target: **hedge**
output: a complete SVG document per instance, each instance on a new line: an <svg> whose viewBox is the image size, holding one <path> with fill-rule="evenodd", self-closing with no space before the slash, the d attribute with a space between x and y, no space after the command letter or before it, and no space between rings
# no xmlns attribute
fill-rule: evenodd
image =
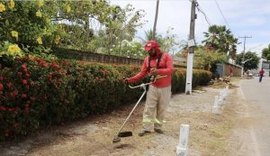
<svg viewBox="0 0 270 156"><path fill-rule="evenodd" d="M74 62L60 61L50 61L35 57L26 57L24 58L15 60L9 68L0 63L0 140L5 140L9 138L14 138L14 136L26 135L35 131L40 128L52 125L56 125L63 122L81 118L91 115L108 113L122 105L129 104L137 101L142 92L140 89L129 89L123 81L123 77L128 77L134 75L140 70L140 66L124 65L114 65L94 63L86 64L82 64ZM173 76L172 93L179 93L184 91L185 85L185 69L176 68ZM193 87L200 85L205 85L210 81L211 73L207 71L199 70L195 70L193 77Z"/></svg>

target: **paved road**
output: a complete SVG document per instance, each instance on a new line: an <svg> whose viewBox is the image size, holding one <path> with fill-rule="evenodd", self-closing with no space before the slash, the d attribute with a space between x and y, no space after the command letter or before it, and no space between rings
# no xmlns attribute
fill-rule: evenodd
<svg viewBox="0 0 270 156"><path fill-rule="evenodd" d="M241 81L240 86L244 97L248 102L247 104L249 108L251 108L249 112L249 116L255 120L250 127L251 135L253 142L249 148L253 148L256 152L256 156L269 156L270 154L270 78L268 77L264 77L261 83L258 82L258 77L253 78L255 79L243 80Z"/></svg>

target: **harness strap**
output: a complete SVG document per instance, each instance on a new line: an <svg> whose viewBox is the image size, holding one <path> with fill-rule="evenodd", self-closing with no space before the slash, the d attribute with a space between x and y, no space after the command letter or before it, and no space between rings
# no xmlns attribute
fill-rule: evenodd
<svg viewBox="0 0 270 156"><path fill-rule="evenodd" d="M162 57L163 53L160 53L160 54L157 61L156 68L158 69L159 68L159 64ZM150 61L150 55L148 58L148 70L149 72L151 68Z"/></svg>

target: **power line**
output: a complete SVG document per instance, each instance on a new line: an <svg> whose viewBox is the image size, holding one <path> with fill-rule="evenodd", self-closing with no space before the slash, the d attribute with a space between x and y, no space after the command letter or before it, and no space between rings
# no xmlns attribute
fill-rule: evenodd
<svg viewBox="0 0 270 156"><path fill-rule="evenodd" d="M244 38L244 46L243 53L245 53L245 49L246 41L247 38L252 38L252 36L245 36L241 37L237 37L240 38Z"/></svg>
<svg viewBox="0 0 270 156"><path fill-rule="evenodd" d="M200 6L198 2L196 4L197 10L203 14L205 19L209 26L211 26L210 21L209 23L209 19L205 13Z"/></svg>
<svg viewBox="0 0 270 156"><path fill-rule="evenodd" d="M224 15L221 9L219 4L218 4L217 0L215 0L216 6L217 4L218 9L222 16L226 24L226 26L227 24L230 29L230 25L229 25L227 20Z"/></svg>

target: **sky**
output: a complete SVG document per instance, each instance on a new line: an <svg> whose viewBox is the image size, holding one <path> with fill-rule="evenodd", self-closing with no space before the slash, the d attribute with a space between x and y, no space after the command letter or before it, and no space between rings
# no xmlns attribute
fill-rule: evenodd
<svg viewBox="0 0 270 156"><path fill-rule="evenodd" d="M237 42L242 42L237 46L238 53L244 51L244 38L240 38L246 36L252 38L246 38L245 52L249 51L256 52L261 57L261 50L270 44L270 0L197 0L199 7L204 13L199 12L196 9L197 18L195 22L195 39L198 44L201 44L201 42L204 38L203 32L208 32L208 27L211 25L224 25L229 29L230 29L235 38L239 38ZM191 0L160 0L159 7L159 12L157 24L157 33L164 34L171 27L173 28L172 33L177 35L179 40L188 40L190 23L191 5ZM142 21L149 21L140 28L135 36L144 37L144 32L153 28L156 4L156 0L110 0L111 4L119 5L124 8L127 4L131 4L137 10L144 9L146 14ZM205 18L206 14L207 21Z"/></svg>

